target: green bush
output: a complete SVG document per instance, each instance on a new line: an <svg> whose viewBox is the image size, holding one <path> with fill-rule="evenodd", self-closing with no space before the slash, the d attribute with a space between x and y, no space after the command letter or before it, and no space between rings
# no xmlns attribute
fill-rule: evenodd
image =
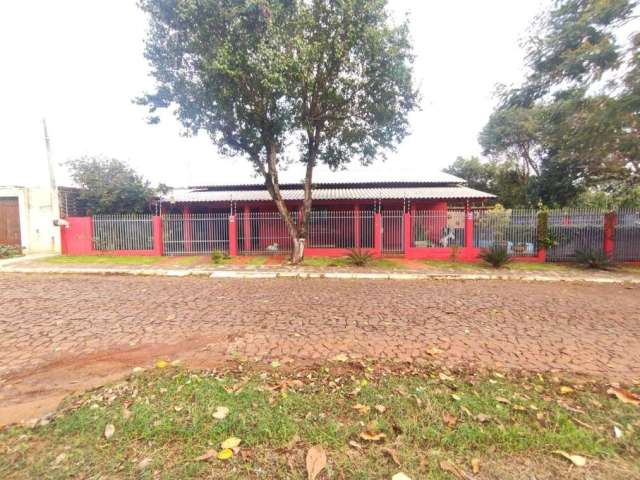
<svg viewBox="0 0 640 480"><path fill-rule="evenodd" d="M373 256L369 252L365 251L364 252L360 249L352 249L346 259L348 264L355 266L365 266L369 264L373 260Z"/></svg>
<svg viewBox="0 0 640 480"><path fill-rule="evenodd" d="M211 258L214 264L220 264L224 262L222 261L229 259L229 255L225 252L217 250L214 250L211 255Z"/></svg>
<svg viewBox="0 0 640 480"><path fill-rule="evenodd" d="M479 256L481 259L489 264L494 268L499 268L505 265L511 261L511 257L506 247L498 244L494 244L489 248L481 252Z"/></svg>
<svg viewBox="0 0 640 480"><path fill-rule="evenodd" d="M581 250L576 250L575 254L577 263L591 269L607 270L613 267L614 265L610 258L603 252L590 249L583 249Z"/></svg>
<svg viewBox="0 0 640 480"><path fill-rule="evenodd" d="M0 259L13 257L22 255L22 251L21 247L16 246L12 245L8 245L0 244Z"/></svg>

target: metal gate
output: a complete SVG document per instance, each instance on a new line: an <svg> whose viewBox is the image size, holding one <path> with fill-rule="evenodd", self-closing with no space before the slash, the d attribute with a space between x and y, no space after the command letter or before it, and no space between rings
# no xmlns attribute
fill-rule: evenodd
<svg viewBox="0 0 640 480"><path fill-rule="evenodd" d="M404 211L381 211L381 217L382 229L381 233L382 239L382 253L393 255L394 254L404 254Z"/></svg>
<svg viewBox="0 0 640 480"><path fill-rule="evenodd" d="M167 214L162 217L163 229L163 246L164 254L168 256L189 255L209 255L214 251L229 252L229 215L225 213L211 213L209 214L192 214L188 215L176 214Z"/></svg>
<svg viewBox="0 0 640 480"><path fill-rule="evenodd" d="M0 244L20 246L21 242L19 210L19 202L17 197L5 197L0 199Z"/></svg>

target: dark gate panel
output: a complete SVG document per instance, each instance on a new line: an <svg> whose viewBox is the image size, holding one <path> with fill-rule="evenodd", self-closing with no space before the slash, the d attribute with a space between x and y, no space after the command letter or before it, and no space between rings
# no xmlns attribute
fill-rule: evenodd
<svg viewBox="0 0 640 480"><path fill-rule="evenodd" d="M15 245L19 247L21 243L19 209L19 203L17 197L5 197L0 199L0 244Z"/></svg>

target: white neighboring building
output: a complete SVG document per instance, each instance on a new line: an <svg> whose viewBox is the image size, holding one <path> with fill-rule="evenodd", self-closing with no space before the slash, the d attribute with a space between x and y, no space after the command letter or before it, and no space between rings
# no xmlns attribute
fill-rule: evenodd
<svg viewBox="0 0 640 480"><path fill-rule="evenodd" d="M15 223L14 218L9 210L13 208L14 200L17 199L20 243L24 249L24 253L61 253L60 234L60 227L54 226L54 220L61 218L57 189L38 187L34 188L30 187L0 186L0 201L5 200L5 209L0 211L0 222L10 222ZM10 226L15 233L15 225Z"/></svg>

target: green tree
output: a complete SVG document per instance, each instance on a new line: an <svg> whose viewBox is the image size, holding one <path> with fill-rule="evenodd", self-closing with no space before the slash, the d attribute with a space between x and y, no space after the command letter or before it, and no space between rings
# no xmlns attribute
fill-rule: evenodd
<svg viewBox="0 0 640 480"><path fill-rule="evenodd" d="M564 205L571 202L586 190L613 183L637 184L640 179L640 54L640 34L634 34L626 50L620 42L622 27L634 18L635 0L557 0L550 11L538 18L538 28L526 43L528 75L522 85L516 88L501 87L498 91L499 103L480 135L479 139L485 153L498 161L515 161L523 173L522 181L531 202L536 198L548 204Z"/></svg>
<svg viewBox="0 0 640 480"><path fill-rule="evenodd" d="M157 109L175 106L177 117L190 133L206 132L224 155L241 155L248 159L261 177L287 227L294 244L291 261L299 262L303 256L312 201L313 169L319 162L336 169L353 160L366 165L395 147L408 133L408 113L417 107L417 94L412 81L413 56L406 22L396 26L391 24L384 0L140 0L140 6L150 17L150 29L146 45L146 55L158 85L157 91L139 99L139 103L148 105L152 113ZM302 223L295 222L283 200L278 179L282 167L291 161L305 165Z"/></svg>
<svg viewBox="0 0 640 480"><path fill-rule="evenodd" d="M530 205L526 186L523 182L522 173L515 162L507 161L500 162L492 161L484 161L477 157L473 156L469 158L458 157L451 166L445 169L446 172L464 179L469 187L497 195L501 204L508 208L515 208Z"/></svg>
<svg viewBox="0 0 640 480"><path fill-rule="evenodd" d="M86 156L66 162L72 179L80 189L79 200L85 205L89 214L110 214L141 213L148 210L155 193L150 184L125 163L119 160L112 158Z"/></svg>

